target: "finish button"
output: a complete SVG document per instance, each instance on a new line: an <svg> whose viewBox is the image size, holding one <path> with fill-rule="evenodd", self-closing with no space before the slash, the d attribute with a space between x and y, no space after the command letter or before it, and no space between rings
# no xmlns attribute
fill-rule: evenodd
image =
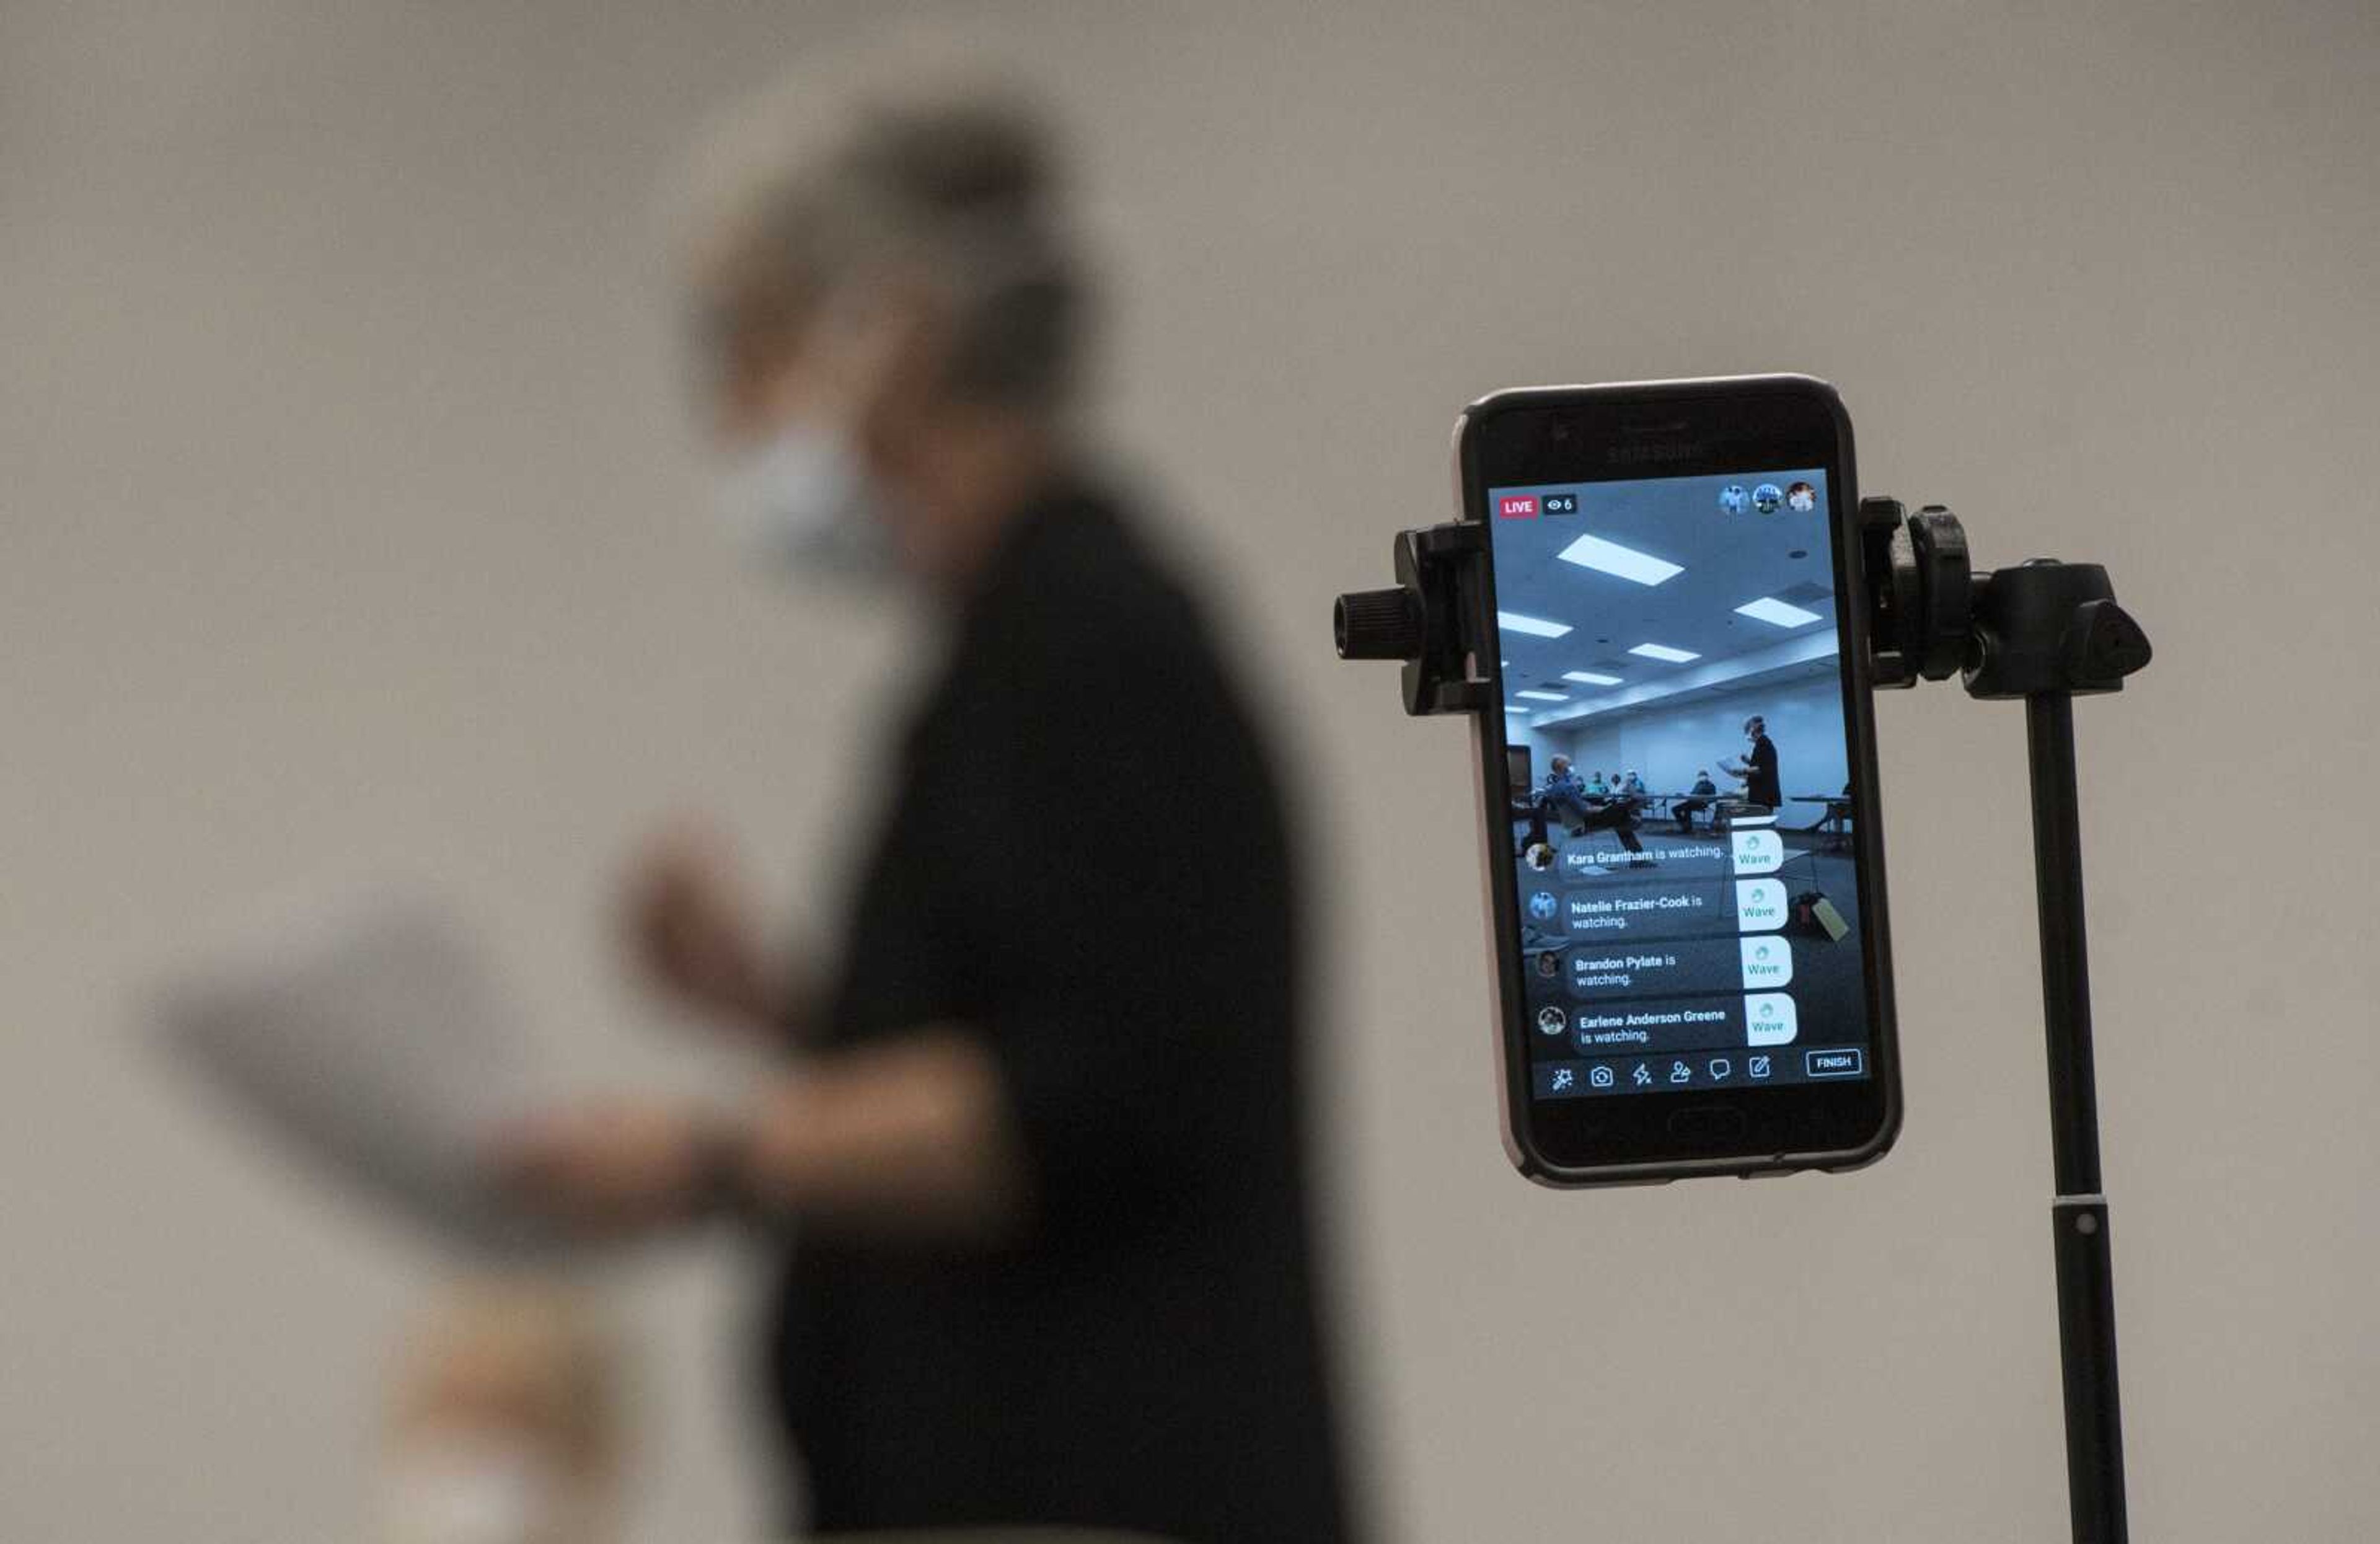
<svg viewBox="0 0 2380 1544"><path fill-rule="evenodd" d="M1807 1076L1814 1078L1858 1076L1864 1072L1864 1053L1859 1048L1833 1050L1810 1050L1805 1052L1805 1068Z"/></svg>

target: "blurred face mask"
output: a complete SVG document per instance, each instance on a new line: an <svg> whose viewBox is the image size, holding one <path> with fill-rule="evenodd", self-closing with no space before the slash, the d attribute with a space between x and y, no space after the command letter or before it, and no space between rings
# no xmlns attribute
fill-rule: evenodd
<svg viewBox="0 0 2380 1544"><path fill-rule="evenodd" d="M747 553L774 568L849 584L880 586L898 577L897 556L886 517L888 502L861 449L855 426L890 371L909 330L876 292L859 287L826 297L802 343L803 367L839 401L839 410L810 407L729 462L717 486L718 513L731 535Z"/></svg>
<svg viewBox="0 0 2380 1544"><path fill-rule="evenodd" d="M813 417L794 419L766 442L740 454L724 468L716 492L718 516L737 545L771 566L847 583L882 585L896 576L895 556L878 489L848 432Z"/></svg>
<svg viewBox="0 0 2380 1544"><path fill-rule="evenodd" d="M455 1441L424 1445L395 1455L383 1477L379 1536L382 1544L568 1544L563 1515L565 1489L552 1464L533 1447L517 1442Z"/></svg>

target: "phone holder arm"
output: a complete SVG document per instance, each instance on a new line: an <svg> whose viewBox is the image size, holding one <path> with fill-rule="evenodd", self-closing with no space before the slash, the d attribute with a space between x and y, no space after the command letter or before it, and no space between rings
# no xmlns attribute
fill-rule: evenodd
<svg viewBox="0 0 2380 1544"><path fill-rule="evenodd" d="M1870 678L1878 688L1901 688L1961 674L1966 691L1980 699L2114 691L2152 657L2147 636L2117 602L2104 566L2038 559L1991 573L1974 574L1963 527L1949 508L1927 505L1912 515L1899 500L1879 496L1862 500L1856 527L1869 602L1868 624ZM1405 710L1415 716L1485 711L1495 706L1490 680L1478 663L1496 647L1488 596L1486 526L1459 520L1397 532L1392 550L1395 588L1342 594L1333 607L1334 639L1341 659L1401 661Z"/></svg>
<svg viewBox="0 0 2380 1544"><path fill-rule="evenodd" d="M1494 647L1488 626L1486 528L1474 522L1450 522L1398 532L1392 548L1396 588L1341 594L1334 606L1333 626L1337 652L1342 660L1402 660L1402 687L1406 711L1414 716L1480 711L1495 705L1490 681L1478 666L1486 650Z"/></svg>

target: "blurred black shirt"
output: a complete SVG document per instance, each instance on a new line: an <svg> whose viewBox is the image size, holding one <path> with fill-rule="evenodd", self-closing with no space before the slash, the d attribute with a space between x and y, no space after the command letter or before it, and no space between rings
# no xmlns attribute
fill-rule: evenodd
<svg viewBox="0 0 2380 1544"><path fill-rule="evenodd" d="M775 1319L774 1392L821 1528L1067 1523L1131 1527L1185 1541L1335 1541L1347 1536L1311 1257L1300 1110L1301 972L1288 833L1269 761L1198 614L1103 495L1069 483L1048 492L1009 525L899 750L827 1019L826 1043L851 1044L945 1020L976 1027L991 1046L1029 1162L1036 1213L1023 1237L999 1247L860 1242L805 1233L792 1246Z"/></svg>

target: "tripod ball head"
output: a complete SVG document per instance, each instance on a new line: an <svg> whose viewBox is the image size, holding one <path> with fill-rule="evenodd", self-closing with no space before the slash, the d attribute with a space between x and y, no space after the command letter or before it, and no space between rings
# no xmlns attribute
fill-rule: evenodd
<svg viewBox="0 0 2380 1544"><path fill-rule="evenodd" d="M1963 529L1949 508L1928 505L1912 515L1895 499L1877 495L1860 502L1861 551L1868 583L1872 678L1878 687L1901 687L1961 673L1965 690L1978 699L2013 698L2050 692L2091 693L2119 690L2124 678L2148 664L2152 650L2144 631L2117 602L2104 566L2041 559L1983 574L1973 572Z"/></svg>

